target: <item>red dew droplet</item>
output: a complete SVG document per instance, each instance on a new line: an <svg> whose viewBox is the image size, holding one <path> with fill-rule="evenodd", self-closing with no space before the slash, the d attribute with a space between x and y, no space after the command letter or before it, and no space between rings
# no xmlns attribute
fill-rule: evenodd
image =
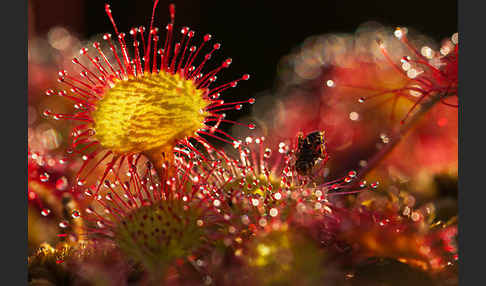
<svg viewBox="0 0 486 286"><path fill-rule="evenodd" d="M253 130L254 129L256 128L256 125L252 123L248 124L249 129Z"/></svg>
<svg viewBox="0 0 486 286"><path fill-rule="evenodd" d="M41 174L39 178L40 178L41 182L47 182L49 179L50 175L48 173L44 173L42 174Z"/></svg>
<svg viewBox="0 0 486 286"><path fill-rule="evenodd" d="M242 109L242 105L240 104L239 104L235 106L236 111L237 110L241 110Z"/></svg>
<svg viewBox="0 0 486 286"><path fill-rule="evenodd" d="M233 59L229 58L224 61L222 66L224 67L222 68L226 68L230 66L232 62L232 60Z"/></svg>
<svg viewBox="0 0 486 286"><path fill-rule="evenodd" d="M59 227L63 228L67 228L69 225L70 224L66 221L62 221L59 223Z"/></svg>
<svg viewBox="0 0 486 286"><path fill-rule="evenodd" d="M65 261L63 260L56 260L56 263L59 264L63 263Z"/></svg>
<svg viewBox="0 0 486 286"><path fill-rule="evenodd" d="M72 217L75 218L79 218L80 216L80 212L76 210L73 210L72 213Z"/></svg>
<svg viewBox="0 0 486 286"><path fill-rule="evenodd" d="M250 98L248 101L249 104L254 104L256 102L255 98Z"/></svg>
<svg viewBox="0 0 486 286"><path fill-rule="evenodd" d="M41 215L44 216L48 216L51 212L51 210L46 208L44 208L43 210L42 208Z"/></svg>
<svg viewBox="0 0 486 286"><path fill-rule="evenodd" d="M243 80L248 80L250 77L250 75L248 74L244 74L242 77Z"/></svg>

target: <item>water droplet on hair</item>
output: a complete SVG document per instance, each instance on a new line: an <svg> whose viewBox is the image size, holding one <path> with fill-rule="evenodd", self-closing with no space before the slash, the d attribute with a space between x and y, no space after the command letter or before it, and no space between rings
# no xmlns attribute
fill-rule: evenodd
<svg viewBox="0 0 486 286"><path fill-rule="evenodd" d="M59 227L63 228L67 228L69 225L70 224L66 221L62 221L59 223Z"/></svg>
<svg viewBox="0 0 486 286"><path fill-rule="evenodd" d="M77 218L81 217L80 216L80 212L76 210L73 210L71 216L76 219Z"/></svg>
<svg viewBox="0 0 486 286"><path fill-rule="evenodd" d="M367 183L367 182L368 181L364 180L360 182L360 187L362 188L366 187Z"/></svg>
<svg viewBox="0 0 486 286"><path fill-rule="evenodd" d="M272 151L270 148L266 148L264 152L264 158L268 158L266 159L270 158Z"/></svg>
<svg viewBox="0 0 486 286"><path fill-rule="evenodd" d="M44 208L43 210L42 208L41 215L44 216L48 216L51 212L51 210L46 208Z"/></svg>
<svg viewBox="0 0 486 286"><path fill-rule="evenodd" d="M41 174L39 178L40 178L41 182L45 182L49 181L50 175L48 173L44 173L42 174Z"/></svg>

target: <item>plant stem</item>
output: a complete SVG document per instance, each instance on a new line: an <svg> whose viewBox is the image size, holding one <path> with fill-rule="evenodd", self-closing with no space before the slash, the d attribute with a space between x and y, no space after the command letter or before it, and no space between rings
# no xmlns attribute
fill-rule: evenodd
<svg viewBox="0 0 486 286"><path fill-rule="evenodd" d="M441 100L444 95L439 93L426 102L422 104L419 110L413 114L405 124L400 126L397 131L395 131L391 138L390 142L383 148L373 157L369 160L367 165L359 171L355 179L355 183L350 186L354 187L372 170L396 147L401 140L423 117L433 106Z"/></svg>

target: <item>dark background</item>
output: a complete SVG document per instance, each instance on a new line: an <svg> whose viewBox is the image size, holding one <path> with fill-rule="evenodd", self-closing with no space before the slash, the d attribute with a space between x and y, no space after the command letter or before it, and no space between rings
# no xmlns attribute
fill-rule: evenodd
<svg viewBox="0 0 486 286"><path fill-rule="evenodd" d="M233 57L233 65L225 73L224 79L230 80L244 73L250 73L252 79L239 85L237 89L231 91L232 96L247 98L260 91L273 88L278 61L309 36L328 33L354 32L361 23L372 20L391 26L405 26L413 28L439 41L457 31L457 0L430 1L422 0L396 1L377 0L371 1L341 1L335 0L303 1L175 1L161 0L156 11L156 26L164 28L168 20L168 3L176 3L176 27L188 26L196 31L195 44L206 32L213 35L213 43L219 40L222 44L219 57L214 57L218 65L226 57ZM66 26L84 38L106 32L113 33L113 29L105 13L104 4L109 3L119 30L127 32L131 27L143 25L148 27L153 5L152 0L131 1L74 0L34 0L30 1L34 14L33 26L37 35L42 36L52 27L57 25Z"/></svg>

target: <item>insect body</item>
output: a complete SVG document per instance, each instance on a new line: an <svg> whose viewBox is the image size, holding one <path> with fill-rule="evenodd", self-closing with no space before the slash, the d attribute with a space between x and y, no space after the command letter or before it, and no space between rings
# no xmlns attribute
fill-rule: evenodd
<svg viewBox="0 0 486 286"><path fill-rule="evenodd" d="M324 163L328 160L328 156L326 150L324 138L324 131L316 131L308 134L304 137L304 133L299 133L298 138L298 144L297 149L295 154L296 156L295 167L298 174L305 176L310 176L316 166L324 159Z"/></svg>

